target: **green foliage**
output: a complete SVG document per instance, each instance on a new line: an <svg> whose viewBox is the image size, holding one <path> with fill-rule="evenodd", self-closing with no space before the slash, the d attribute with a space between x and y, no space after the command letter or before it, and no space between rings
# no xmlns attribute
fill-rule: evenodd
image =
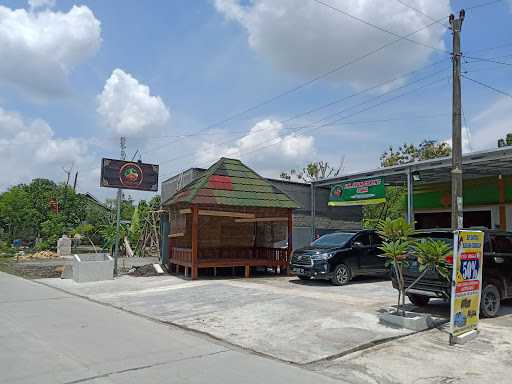
<svg viewBox="0 0 512 384"><path fill-rule="evenodd" d="M99 232L102 236L103 240L103 249L109 250L111 253L114 248L115 244L116 224L109 224L101 227ZM127 235L128 229L126 225L120 225L120 232L119 230L120 236L119 235L120 242Z"/></svg>
<svg viewBox="0 0 512 384"><path fill-rule="evenodd" d="M45 240L51 248L56 248L57 244L57 240L64 234L66 229L65 220L62 215L52 215L49 219L41 224L41 235Z"/></svg>
<svg viewBox="0 0 512 384"><path fill-rule="evenodd" d="M37 242L34 248L34 249L36 252L49 250L53 248L48 241L42 240L44 241L41 241Z"/></svg>
<svg viewBox="0 0 512 384"><path fill-rule="evenodd" d="M424 140L417 146L413 144L405 143L396 150L391 146L381 155L380 159L382 167L387 167L419 161L449 156L451 153L451 148L446 142L439 142L432 140Z"/></svg>
<svg viewBox="0 0 512 384"><path fill-rule="evenodd" d="M16 252L16 250L10 245L6 242L0 241L0 257L11 257L15 256Z"/></svg>
<svg viewBox="0 0 512 384"><path fill-rule="evenodd" d="M406 208L404 204L407 192L406 188L402 187L388 186L385 191L386 202L381 204L369 205L363 207L363 227L367 229L375 229L379 221L387 218L394 219L405 216Z"/></svg>
<svg viewBox="0 0 512 384"><path fill-rule="evenodd" d="M440 275L446 279L449 279L449 273L445 258L452 253L451 247L446 243L440 240L426 239L422 239L422 241L416 242L413 246L412 253L416 256L420 266L420 273L427 269L436 270Z"/></svg>
<svg viewBox="0 0 512 384"><path fill-rule="evenodd" d="M137 207L136 207L133 214L130 225L129 230L129 236L128 236L130 243L135 247L138 242L141 234L142 228L141 217L141 210Z"/></svg>
<svg viewBox="0 0 512 384"><path fill-rule="evenodd" d="M414 231L413 227L402 217L394 219L387 218L378 222L377 227L377 233L386 241L394 241L399 240L405 242L410 241L410 237Z"/></svg>
<svg viewBox="0 0 512 384"><path fill-rule="evenodd" d="M86 223L82 223L76 227L71 231L71 235L73 236L78 235L83 236L87 236L87 237L91 235L95 232L95 228L92 224Z"/></svg>
<svg viewBox="0 0 512 384"><path fill-rule="evenodd" d="M0 225L2 225L8 242L10 243L15 239L21 238L22 239L33 238L38 228L38 219L40 219L40 215L33 205L33 201L30 195L25 189L26 185L19 185L12 188L0 195L0 215L1 221Z"/></svg>
<svg viewBox="0 0 512 384"><path fill-rule="evenodd" d="M405 284L403 271L407 264L407 252L414 243L410 237L414 231L411 225L402 218L392 219L388 218L380 221L377 225L377 232L384 241L379 248L383 251L383 256L388 258L387 264L393 267L399 290L397 312L402 308L402 313L405 314L404 310L405 300ZM400 300L402 297L402 303Z"/></svg>
<svg viewBox="0 0 512 384"><path fill-rule="evenodd" d="M155 195L149 200L148 205L151 210L156 210L160 209L161 201L161 199L160 195Z"/></svg>

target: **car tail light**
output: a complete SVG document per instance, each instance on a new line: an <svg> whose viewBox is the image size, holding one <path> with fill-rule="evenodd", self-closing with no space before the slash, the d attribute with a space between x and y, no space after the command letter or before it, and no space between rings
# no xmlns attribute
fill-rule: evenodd
<svg viewBox="0 0 512 384"><path fill-rule="evenodd" d="M445 258L446 263L449 264L453 264L453 255L447 255Z"/></svg>

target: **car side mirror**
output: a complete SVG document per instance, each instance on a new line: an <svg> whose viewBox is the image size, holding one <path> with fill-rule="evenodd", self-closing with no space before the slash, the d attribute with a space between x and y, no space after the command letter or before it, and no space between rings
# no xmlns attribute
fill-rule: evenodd
<svg viewBox="0 0 512 384"><path fill-rule="evenodd" d="M352 247L358 249L363 248L363 244L359 241L355 241L354 243L353 241Z"/></svg>

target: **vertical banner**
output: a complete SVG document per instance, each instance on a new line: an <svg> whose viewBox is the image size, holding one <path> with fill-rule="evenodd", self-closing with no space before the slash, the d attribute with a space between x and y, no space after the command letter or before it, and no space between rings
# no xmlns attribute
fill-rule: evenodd
<svg viewBox="0 0 512 384"><path fill-rule="evenodd" d="M453 264L451 300L450 332L452 337L456 337L477 329L479 318L479 313L482 279L482 272L484 233L480 231L459 230L454 232Z"/></svg>

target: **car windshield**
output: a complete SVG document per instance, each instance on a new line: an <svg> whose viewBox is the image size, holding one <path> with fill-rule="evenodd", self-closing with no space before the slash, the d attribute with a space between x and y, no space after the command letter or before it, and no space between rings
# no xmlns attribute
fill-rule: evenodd
<svg viewBox="0 0 512 384"><path fill-rule="evenodd" d="M429 239L437 241L441 241L445 243L451 247L453 246L453 235L450 233L419 233L412 236L415 240L419 242L423 242L427 239Z"/></svg>
<svg viewBox="0 0 512 384"><path fill-rule="evenodd" d="M354 233L336 232L338 233L333 233L324 235L314 241L311 245L317 247L338 247L342 246L354 236Z"/></svg>

